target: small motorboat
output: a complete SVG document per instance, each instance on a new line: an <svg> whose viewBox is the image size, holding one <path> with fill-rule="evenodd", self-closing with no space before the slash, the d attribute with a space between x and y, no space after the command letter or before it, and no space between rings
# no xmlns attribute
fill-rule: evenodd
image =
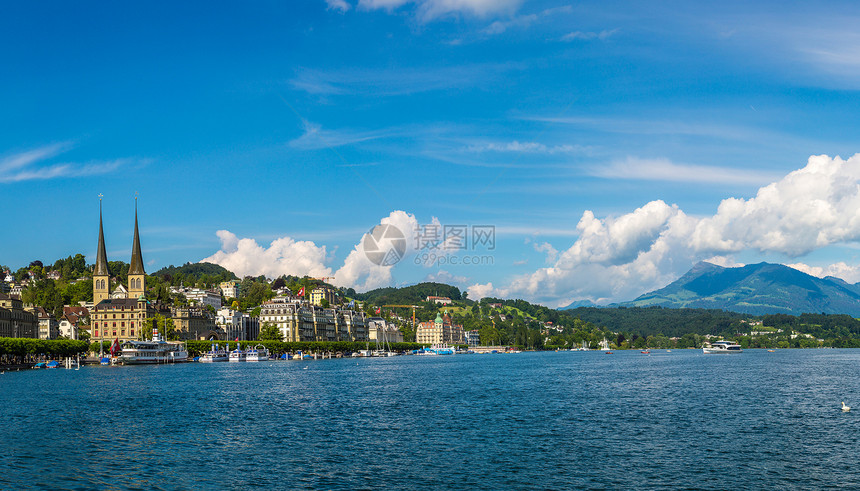
<svg viewBox="0 0 860 491"><path fill-rule="evenodd" d="M606 351L605 354L615 354L611 351Z"/></svg>

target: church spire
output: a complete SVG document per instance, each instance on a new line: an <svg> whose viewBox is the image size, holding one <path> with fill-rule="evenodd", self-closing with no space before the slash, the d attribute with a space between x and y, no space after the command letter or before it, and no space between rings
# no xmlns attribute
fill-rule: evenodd
<svg viewBox="0 0 860 491"><path fill-rule="evenodd" d="M137 197L135 197L135 214L134 235L132 253L130 265L128 273L130 275L145 275L141 252L139 237L138 227L137 204Z"/></svg>
<svg viewBox="0 0 860 491"><path fill-rule="evenodd" d="M108 272L106 251L104 239L102 217L102 195L98 195L100 199L99 204L100 210L99 229L99 233L97 253L96 261L94 269L94 276L108 276Z"/></svg>

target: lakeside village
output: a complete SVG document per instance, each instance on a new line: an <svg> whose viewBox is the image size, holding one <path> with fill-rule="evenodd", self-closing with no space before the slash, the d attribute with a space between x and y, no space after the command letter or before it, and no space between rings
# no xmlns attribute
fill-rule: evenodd
<svg viewBox="0 0 860 491"><path fill-rule="evenodd" d="M369 316L362 308L362 303L352 300L345 304L339 290L323 283L313 289L303 286L296 292L274 281L269 284L274 295L247 312L240 311L241 283L234 280L220 282L217 289L205 289L186 286L171 286L165 299L157 292L154 300L148 287L140 243L137 210L135 210L134 237L126 284L110 274L100 208L97 256L90 275L80 277L70 283L92 284L92 301L79 301L77 305L63 305L59 316L42 306L24 302L30 287L38 281L43 265L36 263L17 280L9 271L3 271L0 286L0 352L4 358L0 363L7 366L39 361L38 345L25 342L29 339L70 341L54 348L50 354L67 359L87 351L84 360L103 363L107 352L112 363L119 361L184 361L186 357L210 361L255 357L264 349L266 355L283 359L354 356L389 356L395 354L451 354L456 350L513 351L507 347L480 347L479 331L464 331L463 326L453 323L447 313L438 313L434 321L416 322L415 317L405 318L388 311L383 318L382 307L376 307ZM397 325L413 327L414 342L404 343L404 333ZM425 301L450 306L451 298L428 295ZM61 268L48 270L44 277L53 281L62 279L63 272ZM143 354L143 359L131 360L123 351ZM234 299L230 307L223 306L225 299ZM83 263L83 256L77 255L72 261ZM166 301L171 297L181 302Z"/></svg>
<svg viewBox="0 0 860 491"><path fill-rule="evenodd" d="M428 282L401 289L385 288L382 296L372 297L325 283L329 278L262 277L237 280L233 274L219 266L206 263L166 268L155 275L145 273L136 209L131 262L108 261L100 207L96 264L87 265L81 253L47 266L36 261L14 273L0 266L0 367L23 367L50 360L80 360L96 364L106 358L115 362L132 353L147 354L149 362L176 361L180 358L225 361L233 356L259 357L262 349L272 358L295 359L404 354L445 354L457 352L518 352L525 349L592 350L666 348L699 348L713 340L734 339L743 347L850 347L832 340L798 331L791 316L771 316L786 324L785 329L762 325L762 320L739 318L740 314L705 312L706 323L684 318L692 312L624 309L614 313L634 316L640 325L650 316L668 314L675 317L650 322L675 335L669 338L658 331L643 336L621 328L615 332L587 320L588 309L573 314L518 300L484 299L475 303L453 286ZM697 331L673 329L672 322ZM192 276L188 269L204 271Z"/></svg>

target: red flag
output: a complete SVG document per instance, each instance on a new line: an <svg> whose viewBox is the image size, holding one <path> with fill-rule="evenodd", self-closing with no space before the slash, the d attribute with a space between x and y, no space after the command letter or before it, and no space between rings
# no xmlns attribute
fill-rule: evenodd
<svg viewBox="0 0 860 491"><path fill-rule="evenodd" d="M378 307L375 311L375 312L377 315L381 314L381 307Z"/></svg>
<svg viewBox="0 0 860 491"><path fill-rule="evenodd" d="M301 288L297 294L299 296L304 296L305 294L305 287L301 287Z"/></svg>

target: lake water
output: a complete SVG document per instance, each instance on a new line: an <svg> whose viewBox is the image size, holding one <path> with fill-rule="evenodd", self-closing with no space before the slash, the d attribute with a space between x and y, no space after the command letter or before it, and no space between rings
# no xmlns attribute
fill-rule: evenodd
<svg viewBox="0 0 860 491"><path fill-rule="evenodd" d="M3 445L0 455L0 489L197 489L262 487L331 489L382 488L581 488L798 489L860 486L860 446L860 350L749 350L737 355L706 355L694 350L657 351L647 355L637 352L565 352L248 363L186 364L171 366L85 367L79 370L30 370L0 375L0 423ZM842 401L857 408L845 414L839 410Z"/></svg>

